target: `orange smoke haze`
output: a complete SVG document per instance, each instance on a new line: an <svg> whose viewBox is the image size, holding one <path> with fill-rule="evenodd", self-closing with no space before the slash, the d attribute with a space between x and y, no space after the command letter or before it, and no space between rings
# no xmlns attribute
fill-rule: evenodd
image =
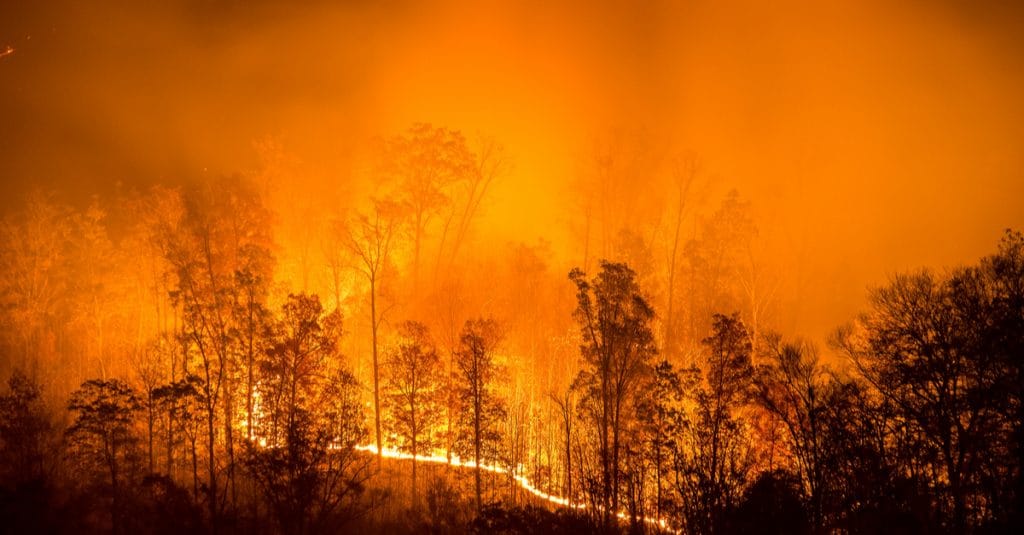
<svg viewBox="0 0 1024 535"><path fill-rule="evenodd" d="M301 227L301 199L340 203L352 192L366 193L358 156L374 137L394 135L417 122L493 137L504 145L512 165L488 195L476 235L481 243L550 241L558 273L582 262L583 254L572 230L577 219L574 183L590 171L596 147L627 138L620 146L642 146L649 154L638 172L661 173L676 154L693 155L703 180L701 214L711 214L731 188L752 204L766 260L787 275L779 329L820 339L862 307L865 287L883 282L887 274L923 265L946 266L971 261L991 250L1004 227L1024 227L1024 57L1022 10L984 2L771 2L574 2L556 7L545 2L462 3L370 2L296 4L266 0L256 3L195 1L150 3L14 2L0 6L0 49L16 51L0 57L0 177L5 211L18 207L25 192L36 186L57 190L73 200L154 183L179 183L262 168L254 140L275 139L290 158L274 202L283 223ZM284 257L293 246L284 232L279 238ZM693 236L697 217L683 231Z"/></svg>

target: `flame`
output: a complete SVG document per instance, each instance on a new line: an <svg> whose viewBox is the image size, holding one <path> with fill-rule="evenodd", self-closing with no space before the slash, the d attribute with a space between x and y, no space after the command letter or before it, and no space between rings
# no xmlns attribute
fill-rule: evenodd
<svg viewBox="0 0 1024 535"><path fill-rule="evenodd" d="M414 455L385 445L381 452L381 456L392 459L407 460L439 464L462 468L477 468L475 460L463 460L455 454L449 456L434 452L426 455L420 454ZM587 505L583 503L572 503L569 498L556 495L543 491L525 476L514 472L512 476L519 486L531 494L550 503L560 506L580 510L587 509ZM647 524L656 526L661 530L673 533L681 532L670 528L666 519L641 516L640 520ZM478 468L488 472L505 475L509 474L509 470L501 466L482 462ZM354 446L356 450L375 454L379 453L375 444ZM619 511L616 516L623 521L628 521L631 517L625 512Z"/></svg>

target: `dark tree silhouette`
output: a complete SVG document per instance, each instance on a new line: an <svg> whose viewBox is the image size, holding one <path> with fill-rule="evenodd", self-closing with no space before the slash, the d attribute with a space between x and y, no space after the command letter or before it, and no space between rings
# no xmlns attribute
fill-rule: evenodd
<svg viewBox="0 0 1024 535"><path fill-rule="evenodd" d="M895 421L904 422L901 439L916 444L907 469L922 468L918 473L930 481L929 485L937 495L935 506L941 516L944 529L960 532L973 528L984 514L977 509L981 480L987 462L1005 455L1000 446L1007 443L1000 412L1007 395L999 386L1006 370L985 345L988 335L986 312L977 304L984 298L984 282L973 269L960 269L943 278L926 271L910 275L899 275L887 286L873 292L871 296L873 311L860 317L859 331L842 333L841 345L856 365L859 372L891 404Z"/></svg>
<svg viewBox="0 0 1024 535"><path fill-rule="evenodd" d="M84 382L80 388L72 394L67 408L75 414L75 420L66 432L69 442L69 454L85 477L110 494L110 507L111 531L119 534L122 523L124 488L131 480L131 472L135 470L137 439L133 430L136 414L141 408L140 400L133 389L124 381L95 379Z"/></svg>
<svg viewBox="0 0 1024 535"><path fill-rule="evenodd" d="M8 393L0 397L0 477L6 484L14 486L36 480L45 476L48 444L48 436L52 427L40 399L41 387L19 369L14 371L8 381Z"/></svg>
<svg viewBox="0 0 1024 535"><path fill-rule="evenodd" d="M752 466L748 427L741 414L750 394L753 371L750 359L751 346L749 337L737 314L729 316L716 314L713 319L712 335L702 340L706 350L704 362L704 384L696 396L696 412L693 423L687 430L687 447L678 449L676 460L678 479L677 487L683 503L685 523L690 531L700 533L719 533L725 529L724 514L736 504Z"/></svg>
<svg viewBox="0 0 1024 535"><path fill-rule="evenodd" d="M385 401L391 417L387 427L402 441L401 446L413 455L411 485L412 507L417 507L417 466L416 455L424 451L430 451L433 446L432 434L440 422L441 411L440 402L441 377L440 360L426 327L421 323L409 321L399 326L400 340L396 347L392 348L385 360L387 376Z"/></svg>
<svg viewBox="0 0 1024 535"><path fill-rule="evenodd" d="M599 498L604 527L609 529L619 509L620 454L623 444L623 434L638 397L649 378L653 358L656 352L651 324L655 313L643 296L635 279L635 273L625 264L602 262L600 273L589 283L581 270L575 269L568 275L577 288L577 307L574 314L582 335L581 353L586 366L578 375L574 384L581 392L581 406L597 437L599 454L601 487Z"/></svg>
<svg viewBox="0 0 1024 535"><path fill-rule="evenodd" d="M770 336L766 345L769 362L758 367L755 378L756 398L760 405L782 423L787 439L788 450L796 460L797 473L802 492L806 494L809 500L810 524L815 531L821 530L824 525L822 496L828 469L824 462L824 442L826 434L824 415L829 376L827 370L818 362L817 349L808 343L783 343L780 336Z"/></svg>
<svg viewBox="0 0 1024 535"><path fill-rule="evenodd" d="M336 345L341 329L340 314L336 311L325 315L317 296L291 295L282 308L282 317L275 343L261 364L256 440L248 442L246 464L283 533L305 533L336 529L356 516L363 483L368 474L365 465L358 462L353 448L366 436L357 396L359 386L349 372L335 367Z"/></svg>
<svg viewBox="0 0 1024 535"><path fill-rule="evenodd" d="M505 416L504 403L494 391L498 370L494 360L496 348L503 336L495 319L480 319L466 321L460 339L460 348L456 356L459 379L455 384L457 394L465 410L460 416L459 427L464 430L461 450L470 452L475 463L474 478L476 504L478 512L482 510L481 465L484 461L496 459L497 447L501 439L498 427Z"/></svg>

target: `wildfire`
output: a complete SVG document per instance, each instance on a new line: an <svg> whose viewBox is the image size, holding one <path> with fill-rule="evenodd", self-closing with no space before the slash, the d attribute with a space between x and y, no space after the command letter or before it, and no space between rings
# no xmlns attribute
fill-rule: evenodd
<svg viewBox="0 0 1024 535"><path fill-rule="evenodd" d="M453 453L450 457L435 452L428 455L415 455L385 446L381 452L381 456L392 459L409 460L414 459L419 462L442 464L454 467L465 468L476 468L477 464L472 460L463 460ZM520 487L535 496L548 502L559 506L582 510L587 508L587 504L579 503L572 503L568 498L548 493L540 489L525 476L514 472L512 476ZM641 517L640 520L647 524L656 526L661 530L679 534L679 530L672 530L665 519L658 519L650 517ZM480 469L492 473L506 475L510 472L506 467L481 462ZM377 454L378 450L374 444L356 446L355 450ZM616 516L621 520L627 521L631 518L627 513L619 511Z"/></svg>

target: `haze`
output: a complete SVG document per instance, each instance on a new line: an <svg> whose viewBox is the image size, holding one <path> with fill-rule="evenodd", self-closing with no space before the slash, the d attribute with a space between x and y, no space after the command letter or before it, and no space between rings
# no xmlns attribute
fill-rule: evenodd
<svg viewBox="0 0 1024 535"><path fill-rule="evenodd" d="M787 312L776 328L820 339L863 307L864 290L902 269L961 264L990 251L1004 227L1024 227L1024 99L1024 59L1021 10L983 2L827 2L823 5L701 2L549 5L545 2L461 3L371 2L323 3L193 1L156 3L10 2L0 8L0 44L14 49L0 60L0 172L5 211L16 209L30 189L54 190L73 202L156 183L175 184L262 168L254 142L274 138L300 170L288 176L288 188L314 195L351 189L358 155L373 139L399 134L418 121L502 142L513 164L489 192L479 225L481 240L494 243L550 241L558 274L582 262L582 250L573 236L573 182L585 174L597 146L621 138L652 153L653 168L679 154L696 161L706 182L700 213L711 214L731 188L751 204L767 260L792 279L785 285ZM697 233L697 214L684 233ZM278 237L286 258L290 244Z"/></svg>

